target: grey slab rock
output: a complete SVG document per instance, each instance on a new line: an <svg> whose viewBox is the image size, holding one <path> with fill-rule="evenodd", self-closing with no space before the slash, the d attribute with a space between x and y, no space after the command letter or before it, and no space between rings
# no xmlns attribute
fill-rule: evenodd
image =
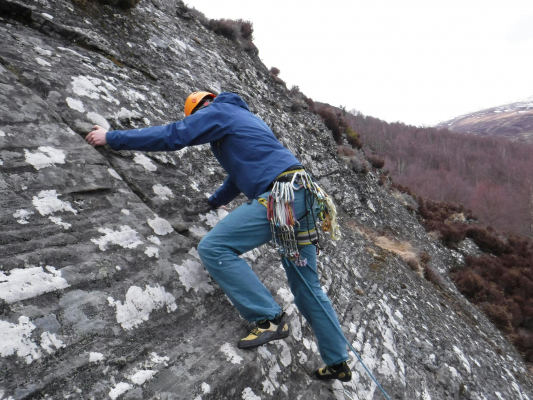
<svg viewBox="0 0 533 400"><path fill-rule="evenodd" d="M357 175L337 153L331 135L317 117L301 106L295 111L287 91L272 81L267 69L258 58L243 51L239 45L204 29L179 1L143 1L130 11L83 1L44 0L28 2L0 0L0 14L0 374L0 399L261 399L379 399L383 397L353 355L349 363L355 371L353 382L328 384L312 381L308 374L321 363L310 327L296 310L277 255L268 244L244 256L290 316L291 337L250 351L239 350L235 343L248 327L198 260L196 247L200 239L224 216L226 211L208 212L200 205L223 181L225 174L205 145L170 153L115 152L107 148L94 149L82 139L95 123L115 130L170 123L183 117L184 98L193 90L236 91L248 102L253 112L266 121L282 142L301 159L336 200L344 237L337 243L326 242L318 263L321 281L338 314L346 336L393 399L532 399L533 389L528 369L510 343L455 290L445 273L462 259L430 238L406 207L409 202L378 183L380 171ZM441 272L449 287L434 287L406 264L423 251L431 257L430 265ZM245 200L241 195L231 209Z"/></svg>

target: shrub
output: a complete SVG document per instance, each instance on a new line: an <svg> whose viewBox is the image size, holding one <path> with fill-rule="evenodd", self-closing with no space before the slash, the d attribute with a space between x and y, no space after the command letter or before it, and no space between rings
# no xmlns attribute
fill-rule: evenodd
<svg viewBox="0 0 533 400"><path fill-rule="evenodd" d="M409 259L408 261L407 259L407 264L410 268L412 270L416 272L418 272L420 271L420 267L418 262L414 259Z"/></svg>
<svg viewBox="0 0 533 400"><path fill-rule="evenodd" d="M357 173L361 173L366 175L369 171L368 172L367 164L363 157L358 157L357 155L353 157L350 157L350 165L352 170Z"/></svg>
<svg viewBox="0 0 533 400"><path fill-rule="evenodd" d="M465 239L465 228L462 224L456 223L449 223L441 222L437 220L423 220L422 225L429 231L435 231L439 233L440 237L444 244L453 248L460 242Z"/></svg>
<svg viewBox="0 0 533 400"><path fill-rule="evenodd" d="M356 155L356 152L350 147L342 145L339 145L337 151L338 149L338 154L343 155L348 157L352 157Z"/></svg>
<svg viewBox="0 0 533 400"><path fill-rule="evenodd" d="M412 192L410 188L402 185L395 182L392 183L392 188L398 191L398 192L407 194L412 197L415 198L417 198L417 196Z"/></svg>
<svg viewBox="0 0 533 400"><path fill-rule="evenodd" d="M270 71L269 71L272 76L278 76L280 72L280 70L276 67L271 67Z"/></svg>
<svg viewBox="0 0 533 400"><path fill-rule="evenodd" d="M308 106L310 111L314 112L315 108L315 106L314 101L310 98L306 98L305 100Z"/></svg>
<svg viewBox="0 0 533 400"><path fill-rule="evenodd" d="M511 339L514 345L520 350L525 353L525 357L527 362L533 362L533 333L530 332L524 329L518 329L512 336L511 334Z"/></svg>
<svg viewBox="0 0 533 400"><path fill-rule="evenodd" d="M329 109L325 108L321 108L315 111L322 119L327 128L331 131L334 139L336 143L340 144L343 138L343 134L348 126L346 121L340 114L336 114Z"/></svg>
<svg viewBox="0 0 533 400"><path fill-rule="evenodd" d="M477 226L470 226L466 231L467 236L471 238L478 246L482 251L491 253L495 255L500 255L506 252L509 252L509 248L505 243L490 232L485 228Z"/></svg>
<svg viewBox="0 0 533 400"><path fill-rule="evenodd" d="M286 87L286 83L278 76L280 72L279 68L273 67L270 70L270 74L275 83L283 86Z"/></svg>
<svg viewBox="0 0 533 400"><path fill-rule="evenodd" d="M424 251L420 253L419 257L420 261L423 266L427 266L431 260L431 256L426 252Z"/></svg>
<svg viewBox="0 0 533 400"><path fill-rule="evenodd" d="M257 55L259 51L253 42L253 23L250 21L245 21L241 19L236 20L226 19L209 19L200 11L184 5L177 9L178 15L188 19L192 16L208 29L233 41L241 41L241 45L244 50L248 52ZM141 1L139 0L120 0L123 1Z"/></svg>
<svg viewBox="0 0 533 400"><path fill-rule="evenodd" d="M488 303L484 303L481 308L494 325L502 330L507 332L512 330L511 322L511 318L505 306L500 306Z"/></svg>
<svg viewBox="0 0 533 400"><path fill-rule="evenodd" d="M474 301L483 301L486 297L485 292L485 288L487 284L482 277L470 270L462 270L453 274L453 278L455 283L457 287L463 295L470 299Z"/></svg>
<svg viewBox="0 0 533 400"><path fill-rule="evenodd" d="M211 19L209 25L210 29L215 33L223 36L231 40L235 41L240 35L240 27L237 21L228 19L223 19L217 20Z"/></svg>
<svg viewBox="0 0 533 400"><path fill-rule="evenodd" d="M369 155L366 157L369 162L374 168L378 169L382 168L385 164L385 160L382 158L376 155Z"/></svg>
<svg viewBox="0 0 533 400"><path fill-rule="evenodd" d="M352 129L351 127L347 126L345 131L347 140L349 144L355 148L360 149L362 149L363 145L359 134L353 130Z"/></svg>
<svg viewBox="0 0 533 400"><path fill-rule="evenodd" d="M245 40L253 41L254 37L253 36L253 23L250 21L244 21L240 19L236 21L240 24L240 33L241 37Z"/></svg>

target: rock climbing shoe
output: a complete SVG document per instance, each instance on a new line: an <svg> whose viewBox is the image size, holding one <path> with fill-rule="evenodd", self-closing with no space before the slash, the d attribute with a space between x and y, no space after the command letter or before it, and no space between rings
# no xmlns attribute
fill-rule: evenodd
<svg viewBox="0 0 533 400"><path fill-rule="evenodd" d="M314 376L316 379L325 381L328 380L337 379L343 382L347 382L351 380L352 374L350 369L346 362L335 365L330 366L326 365L325 367L317 369L314 373Z"/></svg>
<svg viewBox="0 0 533 400"><path fill-rule="evenodd" d="M285 338L289 336L289 327L286 318L286 314L282 313L281 315L272 320L265 320L257 322L255 327L249 334L249 335L241 339L238 343L238 347L242 349L256 347L271 341Z"/></svg>

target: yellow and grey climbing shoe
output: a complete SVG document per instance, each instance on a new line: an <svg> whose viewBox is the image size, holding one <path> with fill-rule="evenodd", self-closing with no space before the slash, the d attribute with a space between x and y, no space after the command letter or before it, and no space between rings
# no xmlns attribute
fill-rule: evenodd
<svg viewBox="0 0 533 400"><path fill-rule="evenodd" d="M241 339L238 343L238 347L242 349L250 348L262 345L271 341L285 338L289 336L289 327L286 318L286 314L283 313L273 320L265 320L257 322L255 327L249 334L249 335Z"/></svg>
<svg viewBox="0 0 533 400"><path fill-rule="evenodd" d="M337 379L343 382L347 382L351 380L352 374L350 369L346 362L330 366L326 365L325 367L317 369L314 373L314 377L319 380L324 380L324 381L328 380Z"/></svg>

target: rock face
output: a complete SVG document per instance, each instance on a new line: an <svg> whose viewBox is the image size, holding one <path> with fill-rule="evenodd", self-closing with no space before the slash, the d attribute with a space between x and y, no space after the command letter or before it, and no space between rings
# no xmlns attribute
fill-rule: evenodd
<svg viewBox="0 0 533 400"><path fill-rule="evenodd" d="M458 117L452 120L440 123L438 126L447 128L453 131L464 133L472 133L484 135L501 136L518 141L533 143L533 97L523 101L504 105L479 111Z"/></svg>
<svg viewBox="0 0 533 400"><path fill-rule="evenodd" d="M316 115L293 105L287 91L273 82L264 64L231 41L211 33L183 11L183 3L160 0L144 1L128 12L86 1L42 0L30 2L1 0L0 5L0 330L0 399L299 399L384 399L353 355L350 364L355 371L352 383L331 385L312 381L307 375L321 363L312 331L296 310L277 253L268 245L243 255L290 315L291 337L254 350L240 351L235 343L246 331L247 325L201 265L196 250L199 239L227 213L203 210L201 202L221 184L225 175L206 145L169 153L115 152L107 148L94 149L82 139L94 124L121 129L168 123L182 118L183 101L190 92L201 89L238 92L290 150L294 152L336 200L344 237L337 243L325 242L319 265L321 280L333 303L347 337L392 399L532 399L533 391L527 368L510 343L448 283L436 288L416 271L421 253L443 275L461 260L461 253L451 253L429 237L396 195L378 184L380 172L356 175L337 154L335 143ZM242 196L229 207L234 208L245 200Z"/></svg>

